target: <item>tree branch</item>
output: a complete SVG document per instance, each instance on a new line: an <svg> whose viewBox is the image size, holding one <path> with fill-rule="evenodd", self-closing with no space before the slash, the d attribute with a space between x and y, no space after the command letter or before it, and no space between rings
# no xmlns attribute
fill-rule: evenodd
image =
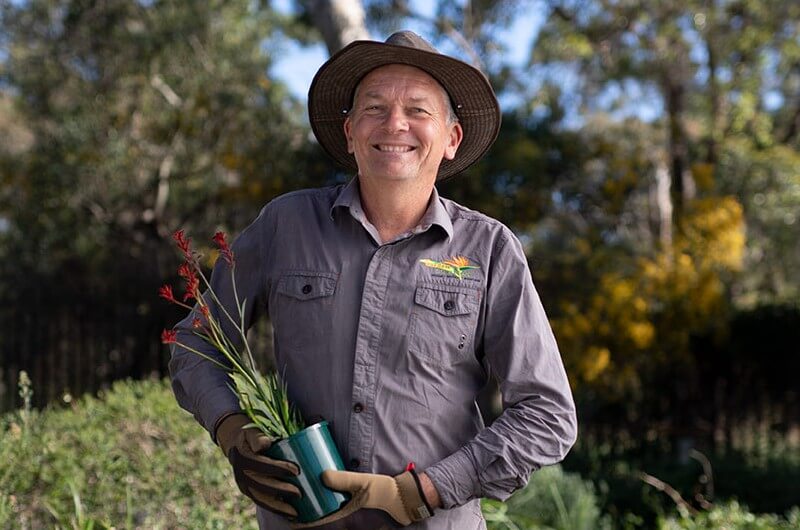
<svg viewBox="0 0 800 530"><path fill-rule="evenodd" d="M157 73L150 80L151 86L160 92L168 102L168 103L174 107L180 107L182 104L182 100Z"/></svg>
<svg viewBox="0 0 800 530"><path fill-rule="evenodd" d="M644 472L639 472L638 477L647 484L667 494L675 503L680 511L690 514L693 516L698 514L699 512L686 501L682 497L679 492L667 483L655 477Z"/></svg>

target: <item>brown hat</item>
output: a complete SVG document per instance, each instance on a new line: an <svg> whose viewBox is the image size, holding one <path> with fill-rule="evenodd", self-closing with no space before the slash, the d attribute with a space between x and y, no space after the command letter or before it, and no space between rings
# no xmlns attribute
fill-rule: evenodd
<svg viewBox="0 0 800 530"><path fill-rule="evenodd" d="M461 61L439 53L434 47L418 35L409 31L400 31L392 35L383 43L375 41L354 41L331 57L317 72L309 88L308 103L310 124L318 141L335 161L348 169L357 170L357 165L354 156L348 152L343 123L351 107L356 87L366 74L378 67L391 64L405 64L422 69L441 84L450 97L455 112L463 129L463 139L453 160L442 159L437 179L442 180L462 171L482 157L495 140L499 131L501 118L498 102L489 81L481 71Z"/></svg>

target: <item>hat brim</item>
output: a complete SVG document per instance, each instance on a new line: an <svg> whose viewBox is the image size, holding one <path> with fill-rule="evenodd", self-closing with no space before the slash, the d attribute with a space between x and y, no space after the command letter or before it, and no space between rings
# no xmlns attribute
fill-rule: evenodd
<svg viewBox="0 0 800 530"><path fill-rule="evenodd" d="M441 54L410 47L374 41L355 41L332 56L317 72L310 86L308 98L309 121L316 138L329 155L339 164L348 169L357 170L356 159L348 151L343 125L351 106L356 87L366 74L378 67L391 64L406 64L423 70L439 82L449 95L455 112L463 129L463 139L453 160L443 159L436 180L445 179L463 171L482 157L494 142L499 132L501 116L497 99L488 80L481 71L459 60Z"/></svg>

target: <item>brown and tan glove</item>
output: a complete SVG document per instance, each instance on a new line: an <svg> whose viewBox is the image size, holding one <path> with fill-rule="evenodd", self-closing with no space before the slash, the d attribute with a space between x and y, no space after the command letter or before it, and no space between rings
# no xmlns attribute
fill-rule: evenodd
<svg viewBox="0 0 800 530"><path fill-rule="evenodd" d="M271 446L273 441L256 428L242 428L252 422L245 413L236 413L223 418L216 430L216 438L217 442L233 468L235 479L240 490L258 505L268 510L290 518L298 516L296 510L286 502L287 498L301 496L299 489L284 479L299 474L299 470L295 464L266 457L262 453Z"/></svg>
<svg viewBox="0 0 800 530"><path fill-rule="evenodd" d="M386 475L327 470L322 473L323 483L331 489L342 492L351 492L352 499L340 510L320 520L310 523L292 525L293 529L315 528L321 530L326 529L351 528L350 520L358 515L359 510L368 509L382 510L387 513L400 525L405 526L432 516L434 512L424 497L419 480L414 471L407 471L394 477ZM351 526L355 528L361 524Z"/></svg>

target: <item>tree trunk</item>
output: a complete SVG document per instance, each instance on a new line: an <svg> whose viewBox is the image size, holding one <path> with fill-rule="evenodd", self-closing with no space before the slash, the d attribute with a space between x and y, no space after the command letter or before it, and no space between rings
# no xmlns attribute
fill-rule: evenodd
<svg viewBox="0 0 800 530"><path fill-rule="evenodd" d="M685 132L683 128L684 92L683 87L667 80L664 89L668 119L668 126L671 187L673 196L673 209L675 226L679 228L679 222L683 214L685 203L694 198L695 192L694 181L689 168L688 147Z"/></svg>
<svg viewBox="0 0 800 530"><path fill-rule="evenodd" d="M667 165L662 159L656 164L655 177L655 195L654 199L657 215L656 224L657 222L660 246L663 251L671 255L672 245L672 223L673 207L670 189L670 177Z"/></svg>
<svg viewBox="0 0 800 530"><path fill-rule="evenodd" d="M357 40L369 40L370 36L365 24L365 11L361 0L304 0L303 4L310 14L314 25L321 33L331 56L351 42Z"/></svg>
<svg viewBox="0 0 800 530"><path fill-rule="evenodd" d="M709 82L709 92L711 112L711 129L709 134L707 159L708 163L715 165L719 157L718 151L723 129L722 116L722 101L721 94L717 72L717 55L713 40L715 37L715 32L716 28L711 28L706 38L706 49L708 56Z"/></svg>

